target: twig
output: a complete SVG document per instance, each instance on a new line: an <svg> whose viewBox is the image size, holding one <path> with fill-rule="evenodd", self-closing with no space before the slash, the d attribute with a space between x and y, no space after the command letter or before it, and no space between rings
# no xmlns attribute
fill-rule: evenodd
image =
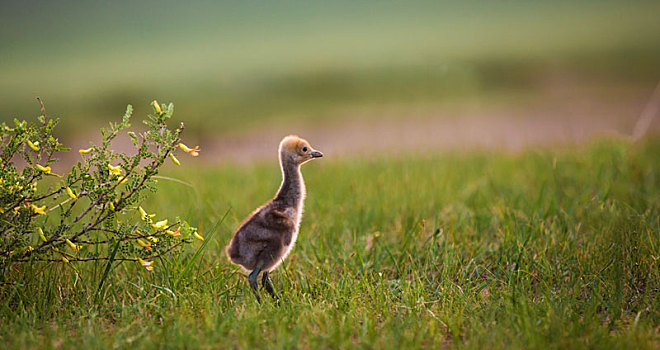
<svg viewBox="0 0 660 350"><path fill-rule="evenodd" d="M151 178L167 180L181 184L189 187L193 188L195 187L191 184L187 182L183 181L179 179L163 176L155 175Z"/></svg>
<svg viewBox="0 0 660 350"><path fill-rule="evenodd" d="M38 101L41 107L41 114L45 116L46 116L46 114L45 107L43 101L39 98L41 97L36 97L36 98Z"/></svg>
<svg viewBox="0 0 660 350"><path fill-rule="evenodd" d="M159 236L163 235L168 230L175 226L181 224L178 221L161 230L157 230L156 232L152 234L150 233L146 234L125 236L125 240L129 240ZM103 244L108 243L114 241L112 240L90 241L78 239L77 240L73 239L71 243L95 244ZM88 231L99 231L111 233L116 234L120 232L120 231L102 228L92 228Z"/></svg>
<svg viewBox="0 0 660 350"><path fill-rule="evenodd" d="M81 262L92 261L109 260L111 256L105 256L101 257L79 258L66 258L70 262ZM168 253L177 247L182 245L185 241L181 241L162 252L145 257L141 258L144 260L148 259L152 259ZM65 262L61 259L49 259L33 258L31 259L21 259L13 260L13 262L43 261L44 262ZM116 257L112 260L119 261L138 261L138 258L118 258Z"/></svg>

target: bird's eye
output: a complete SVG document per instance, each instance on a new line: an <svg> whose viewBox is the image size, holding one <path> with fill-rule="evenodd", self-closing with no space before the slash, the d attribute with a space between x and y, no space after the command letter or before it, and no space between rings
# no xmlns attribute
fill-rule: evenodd
<svg viewBox="0 0 660 350"><path fill-rule="evenodd" d="M307 147L303 147L302 150L303 152L307 152L308 148Z"/></svg>

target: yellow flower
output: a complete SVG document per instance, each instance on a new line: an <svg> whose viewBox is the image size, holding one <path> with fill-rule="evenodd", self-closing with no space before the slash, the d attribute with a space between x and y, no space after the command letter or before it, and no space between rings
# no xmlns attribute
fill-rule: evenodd
<svg viewBox="0 0 660 350"><path fill-rule="evenodd" d="M162 112L161 108L157 101L155 99L152 103L153 106L157 112L157 113L161 114Z"/></svg>
<svg viewBox="0 0 660 350"><path fill-rule="evenodd" d="M39 170L45 173L46 174L51 174L51 167L47 166L45 166L45 167L38 164L34 166Z"/></svg>
<svg viewBox="0 0 660 350"><path fill-rule="evenodd" d="M39 235L40 239L44 242L47 242L47 240L43 231L41 227L39 227L37 228Z"/></svg>
<svg viewBox="0 0 660 350"><path fill-rule="evenodd" d="M110 164L108 164L108 169L110 174L113 175L121 175L122 169L120 166L113 166Z"/></svg>
<svg viewBox="0 0 660 350"><path fill-rule="evenodd" d="M138 239L136 240L138 244L144 248L149 249L151 249L151 244L147 243L146 243L140 239Z"/></svg>
<svg viewBox="0 0 660 350"><path fill-rule="evenodd" d="M82 247L81 245L77 245L72 242L68 239L65 240L65 241L69 246L71 249L75 251L79 251Z"/></svg>
<svg viewBox="0 0 660 350"><path fill-rule="evenodd" d="M181 164L179 160L177 159L173 153L170 153L169 155L172 160L176 165L180 165Z"/></svg>
<svg viewBox="0 0 660 350"><path fill-rule="evenodd" d="M108 206L111 211L115 211L115 207L113 202L109 202L108 205Z"/></svg>
<svg viewBox="0 0 660 350"><path fill-rule="evenodd" d="M140 213L142 221L143 220L147 220L145 219L149 216L148 215L140 205L138 208L138 209Z"/></svg>
<svg viewBox="0 0 660 350"><path fill-rule="evenodd" d="M92 152L93 150L93 148L91 147L87 149L80 149L79 152L81 155L84 154L88 154Z"/></svg>
<svg viewBox="0 0 660 350"><path fill-rule="evenodd" d="M41 215L45 215L46 214L45 212L46 206L38 207L32 204L31 206L34 212Z"/></svg>
<svg viewBox="0 0 660 350"><path fill-rule="evenodd" d="M27 251L33 251L34 249L32 246L28 245L27 247Z"/></svg>
<svg viewBox="0 0 660 350"><path fill-rule="evenodd" d="M41 171L45 174L47 175L51 175L58 176L58 177L60 176L51 172L51 167L49 166L42 166L38 164L34 166L36 167L35 168Z"/></svg>
<svg viewBox="0 0 660 350"><path fill-rule="evenodd" d="M148 236L147 239L148 239L155 244L156 243L158 242L158 238L152 237L153 236Z"/></svg>
<svg viewBox="0 0 660 350"><path fill-rule="evenodd" d="M70 187L66 187L67 194L68 194L71 199L76 199L77 197L77 195L72 191Z"/></svg>
<svg viewBox="0 0 660 350"><path fill-rule="evenodd" d="M183 150L185 152L190 154L191 156L196 157L199 155L199 146L196 146L192 149L188 147L184 144L183 143L179 143L179 148Z"/></svg>
<svg viewBox="0 0 660 350"><path fill-rule="evenodd" d="M204 237L203 237L196 231L193 232L193 237L199 240L204 241Z"/></svg>
<svg viewBox="0 0 660 350"><path fill-rule="evenodd" d="M117 182L120 184L122 184L126 182L127 181L127 177L125 176L123 177L118 179Z"/></svg>
<svg viewBox="0 0 660 350"><path fill-rule="evenodd" d="M150 219L156 216L154 215L156 214L147 214L147 212L140 206L139 205L138 209L140 213L141 217L141 219L147 221L145 220Z"/></svg>
<svg viewBox="0 0 660 350"><path fill-rule="evenodd" d="M61 258L63 262L68 263L69 263L69 260L65 257L63 257Z"/></svg>
<svg viewBox="0 0 660 350"><path fill-rule="evenodd" d="M181 227L180 227L175 231L167 230L166 233L174 237L179 237L181 236L180 231L181 231Z"/></svg>
<svg viewBox="0 0 660 350"><path fill-rule="evenodd" d="M166 228L168 223L168 221L167 219L154 223L156 224L152 224L152 227L160 230Z"/></svg>
<svg viewBox="0 0 660 350"><path fill-rule="evenodd" d="M33 143L29 140L27 140L28 146L33 150L36 152L37 152L41 149L38 147L39 143L38 141Z"/></svg>
<svg viewBox="0 0 660 350"><path fill-rule="evenodd" d="M153 269L153 261L146 261L140 258L138 258L139 263L149 271L152 271Z"/></svg>

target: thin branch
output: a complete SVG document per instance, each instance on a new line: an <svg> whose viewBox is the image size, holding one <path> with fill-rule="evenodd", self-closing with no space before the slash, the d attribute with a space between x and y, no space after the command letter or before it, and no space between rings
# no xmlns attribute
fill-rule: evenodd
<svg viewBox="0 0 660 350"><path fill-rule="evenodd" d="M107 260L111 257L107 256L101 257L77 258L67 258L67 262L79 262L96 261ZM143 260L148 259L152 259L166 254L178 247L182 245L185 241L181 241L162 252L145 257L142 257ZM55 262L65 262L61 259L49 259L33 258L31 259L17 259L12 262L28 262L32 261ZM115 257L114 260L117 261L138 261L138 258L119 258Z"/></svg>
<svg viewBox="0 0 660 350"><path fill-rule="evenodd" d="M44 104L40 97L36 97L36 98L39 103L41 107L41 115L42 115L46 116L46 112Z"/></svg>
<svg viewBox="0 0 660 350"><path fill-rule="evenodd" d="M165 234L167 230L171 229L173 227L181 224L181 222L177 222L161 230L157 230L154 234L145 234L137 235L125 236L125 240L129 240L136 239L152 237L157 236L161 236ZM72 240L72 243L95 244L103 244L113 242L114 240L91 241L83 240L77 239L79 240ZM93 228L88 231L99 231L117 234L121 232L114 230L102 228Z"/></svg>
<svg viewBox="0 0 660 350"><path fill-rule="evenodd" d="M191 184L187 182L183 181L179 179L163 176L154 175L153 178L167 180L181 184L189 187L193 188L195 187Z"/></svg>

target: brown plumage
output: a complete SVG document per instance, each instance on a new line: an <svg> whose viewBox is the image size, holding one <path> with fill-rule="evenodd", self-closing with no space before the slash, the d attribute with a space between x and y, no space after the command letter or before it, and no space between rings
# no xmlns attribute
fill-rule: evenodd
<svg viewBox="0 0 660 350"><path fill-rule="evenodd" d="M258 285L257 280L259 273L263 271L262 284L271 295L277 299L271 284L268 273L278 267L294 246L297 236L302 215L305 192L305 186L300 169L300 165L312 159L322 157L322 153L312 148L307 141L296 136L291 135L284 138L279 145L279 157L283 178L282 183L275 197L262 206L258 208L238 227L226 249L227 255L232 262L251 272L248 277L250 284L258 300L260 300L257 290Z"/></svg>

